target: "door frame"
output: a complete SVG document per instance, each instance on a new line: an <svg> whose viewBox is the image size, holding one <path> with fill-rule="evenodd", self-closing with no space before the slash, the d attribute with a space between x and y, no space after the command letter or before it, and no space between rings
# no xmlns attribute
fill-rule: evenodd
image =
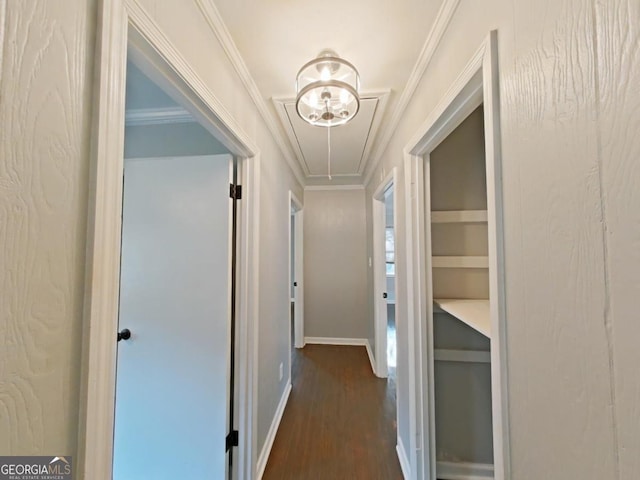
<svg viewBox="0 0 640 480"><path fill-rule="evenodd" d="M404 149L407 217L407 284L411 301L408 306L410 335L415 343L416 358L410 380L414 385L416 400L415 416L419 441L414 478L436 478L434 390L433 311L430 245L431 234L429 197L427 187L429 154L471 113L480 105L484 105L485 152L486 158L489 249L491 338L491 374L494 460L494 479L505 480L510 478L510 453L505 294L502 185L501 180L501 150L497 31L492 30L445 95Z"/></svg>
<svg viewBox="0 0 640 480"><path fill-rule="evenodd" d="M294 344L295 348L302 348L305 346L304 339L304 289L303 242L303 205L295 194L290 189L289 194L289 211L294 213L289 214L289 265L288 269L289 275L289 293L294 280L291 277L292 266L291 265L291 250L292 240L294 243L294 255L295 281L297 285L294 289ZM291 237L292 228L291 221L292 215L294 218L293 231L293 240ZM289 332L289 340L291 343L291 332ZM291 325L291 317L289 317L289 325ZM289 309L290 314L291 316L291 309Z"/></svg>
<svg viewBox="0 0 640 480"><path fill-rule="evenodd" d="M394 187L394 194L397 190L397 168L394 167L385 178L374 192L372 199L373 231L373 249L374 289L374 305L375 375L381 378L386 378L388 374L387 349L387 325L388 321L387 302L383 296L387 289L386 276L386 250L385 246L386 222L385 193L389 188ZM397 235L397 202L394 195L393 218L394 235ZM396 303L398 302L397 285L396 286Z"/></svg>
<svg viewBox="0 0 640 480"><path fill-rule="evenodd" d="M251 479L255 474L256 456L257 377L256 330L259 266L259 185L260 151L166 36L137 0L111 0L101 2L97 38L92 128L90 194L88 213L87 256L82 354L82 369L79 423L78 467L80 478L107 480L112 479L113 431L114 427L118 318L124 136L126 63L128 58L165 91L188 110L203 126L225 146L238 161L239 177L244 188L238 211L236 341L237 390L240 404L237 421L239 434L238 461L234 468L238 479Z"/></svg>

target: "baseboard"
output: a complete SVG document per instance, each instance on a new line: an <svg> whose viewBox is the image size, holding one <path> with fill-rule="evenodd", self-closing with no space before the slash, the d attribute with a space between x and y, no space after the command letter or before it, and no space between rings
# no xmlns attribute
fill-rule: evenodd
<svg viewBox="0 0 640 480"><path fill-rule="evenodd" d="M364 346L368 343L367 339L359 338L348 338L326 337L305 337L305 344L312 344L335 345L358 346Z"/></svg>
<svg viewBox="0 0 640 480"><path fill-rule="evenodd" d="M448 462L438 461L436 465L437 478L443 480L487 480L494 479L494 467L490 464L469 463L457 462Z"/></svg>
<svg viewBox="0 0 640 480"><path fill-rule="evenodd" d="M291 382L289 382L286 386L278 406L261 452L258 458L256 469L257 471L257 479L260 480L263 476L272 447L281 421L292 387Z"/></svg>
<svg viewBox="0 0 640 480"><path fill-rule="evenodd" d="M374 356L368 339L365 339L365 345L366 349L370 362L373 374L377 376L376 369L376 364Z"/></svg>
<svg viewBox="0 0 640 480"><path fill-rule="evenodd" d="M409 480L411 477L411 473L410 464L401 438L398 435L396 449L403 476L405 480Z"/></svg>

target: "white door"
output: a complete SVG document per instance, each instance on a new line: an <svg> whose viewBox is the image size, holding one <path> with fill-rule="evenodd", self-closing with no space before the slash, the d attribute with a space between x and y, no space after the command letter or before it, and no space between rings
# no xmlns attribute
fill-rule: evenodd
<svg viewBox="0 0 640 480"><path fill-rule="evenodd" d="M225 440L228 429L230 333L231 207L229 188L232 160L229 155L125 160L119 330L130 329L132 338L118 342L113 480L168 479L192 478L218 480L226 478Z"/></svg>

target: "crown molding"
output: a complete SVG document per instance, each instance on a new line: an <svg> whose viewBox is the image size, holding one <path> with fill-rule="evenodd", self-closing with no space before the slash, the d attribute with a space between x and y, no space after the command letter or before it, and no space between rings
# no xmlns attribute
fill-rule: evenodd
<svg viewBox="0 0 640 480"><path fill-rule="evenodd" d="M215 128L215 132L211 132L221 143L236 155L251 157L259 155L260 149L203 80L197 74L192 67L140 3L140 0L124 0L130 28L127 40L129 46L128 55L141 71L174 99L182 99L191 104L189 111L200 125L212 124ZM186 89L183 84L172 79L177 74L190 86Z"/></svg>
<svg viewBox="0 0 640 480"><path fill-rule="evenodd" d="M142 126L168 124L191 123L196 122L195 118L185 109L179 106L173 107L148 108L140 109L130 109L125 112L125 126Z"/></svg>
<svg viewBox="0 0 640 480"><path fill-rule="evenodd" d="M436 50L461 0L444 0L441 6L423 47L405 87L397 104L391 118L384 127L379 140L374 147L365 177L364 185L368 185L379 163L381 158L398 126L409 103L416 90L418 85L431 61Z"/></svg>
<svg viewBox="0 0 640 480"><path fill-rule="evenodd" d="M229 32L213 0L195 0L209 25L221 44L226 54L241 80L277 144L292 172L302 186L306 183L302 169L278 128L278 123L270 111L246 65Z"/></svg>
<svg viewBox="0 0 640 480"><path fill-rule="evenodd" d="M304 191L317 191L338 190L364 190L364 185L308 185L304 187Z"/></svg>

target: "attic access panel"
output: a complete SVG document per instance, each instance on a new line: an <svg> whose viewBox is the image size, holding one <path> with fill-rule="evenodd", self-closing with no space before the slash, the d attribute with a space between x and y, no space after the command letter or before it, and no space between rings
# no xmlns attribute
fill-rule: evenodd
<svg viewBox="0 0 640 480"><path fill-rule="evenodd" d="M360 111L348 124L331 128L331 173L335 176L357 176L363 173L375 135L385 108L388 91L380 94L362 95L361 100ZM327 129L310 125L299 117L295 108L295 99L281 99L274 102L283 125L305 174L309 176L327 176Z"/></svg>

